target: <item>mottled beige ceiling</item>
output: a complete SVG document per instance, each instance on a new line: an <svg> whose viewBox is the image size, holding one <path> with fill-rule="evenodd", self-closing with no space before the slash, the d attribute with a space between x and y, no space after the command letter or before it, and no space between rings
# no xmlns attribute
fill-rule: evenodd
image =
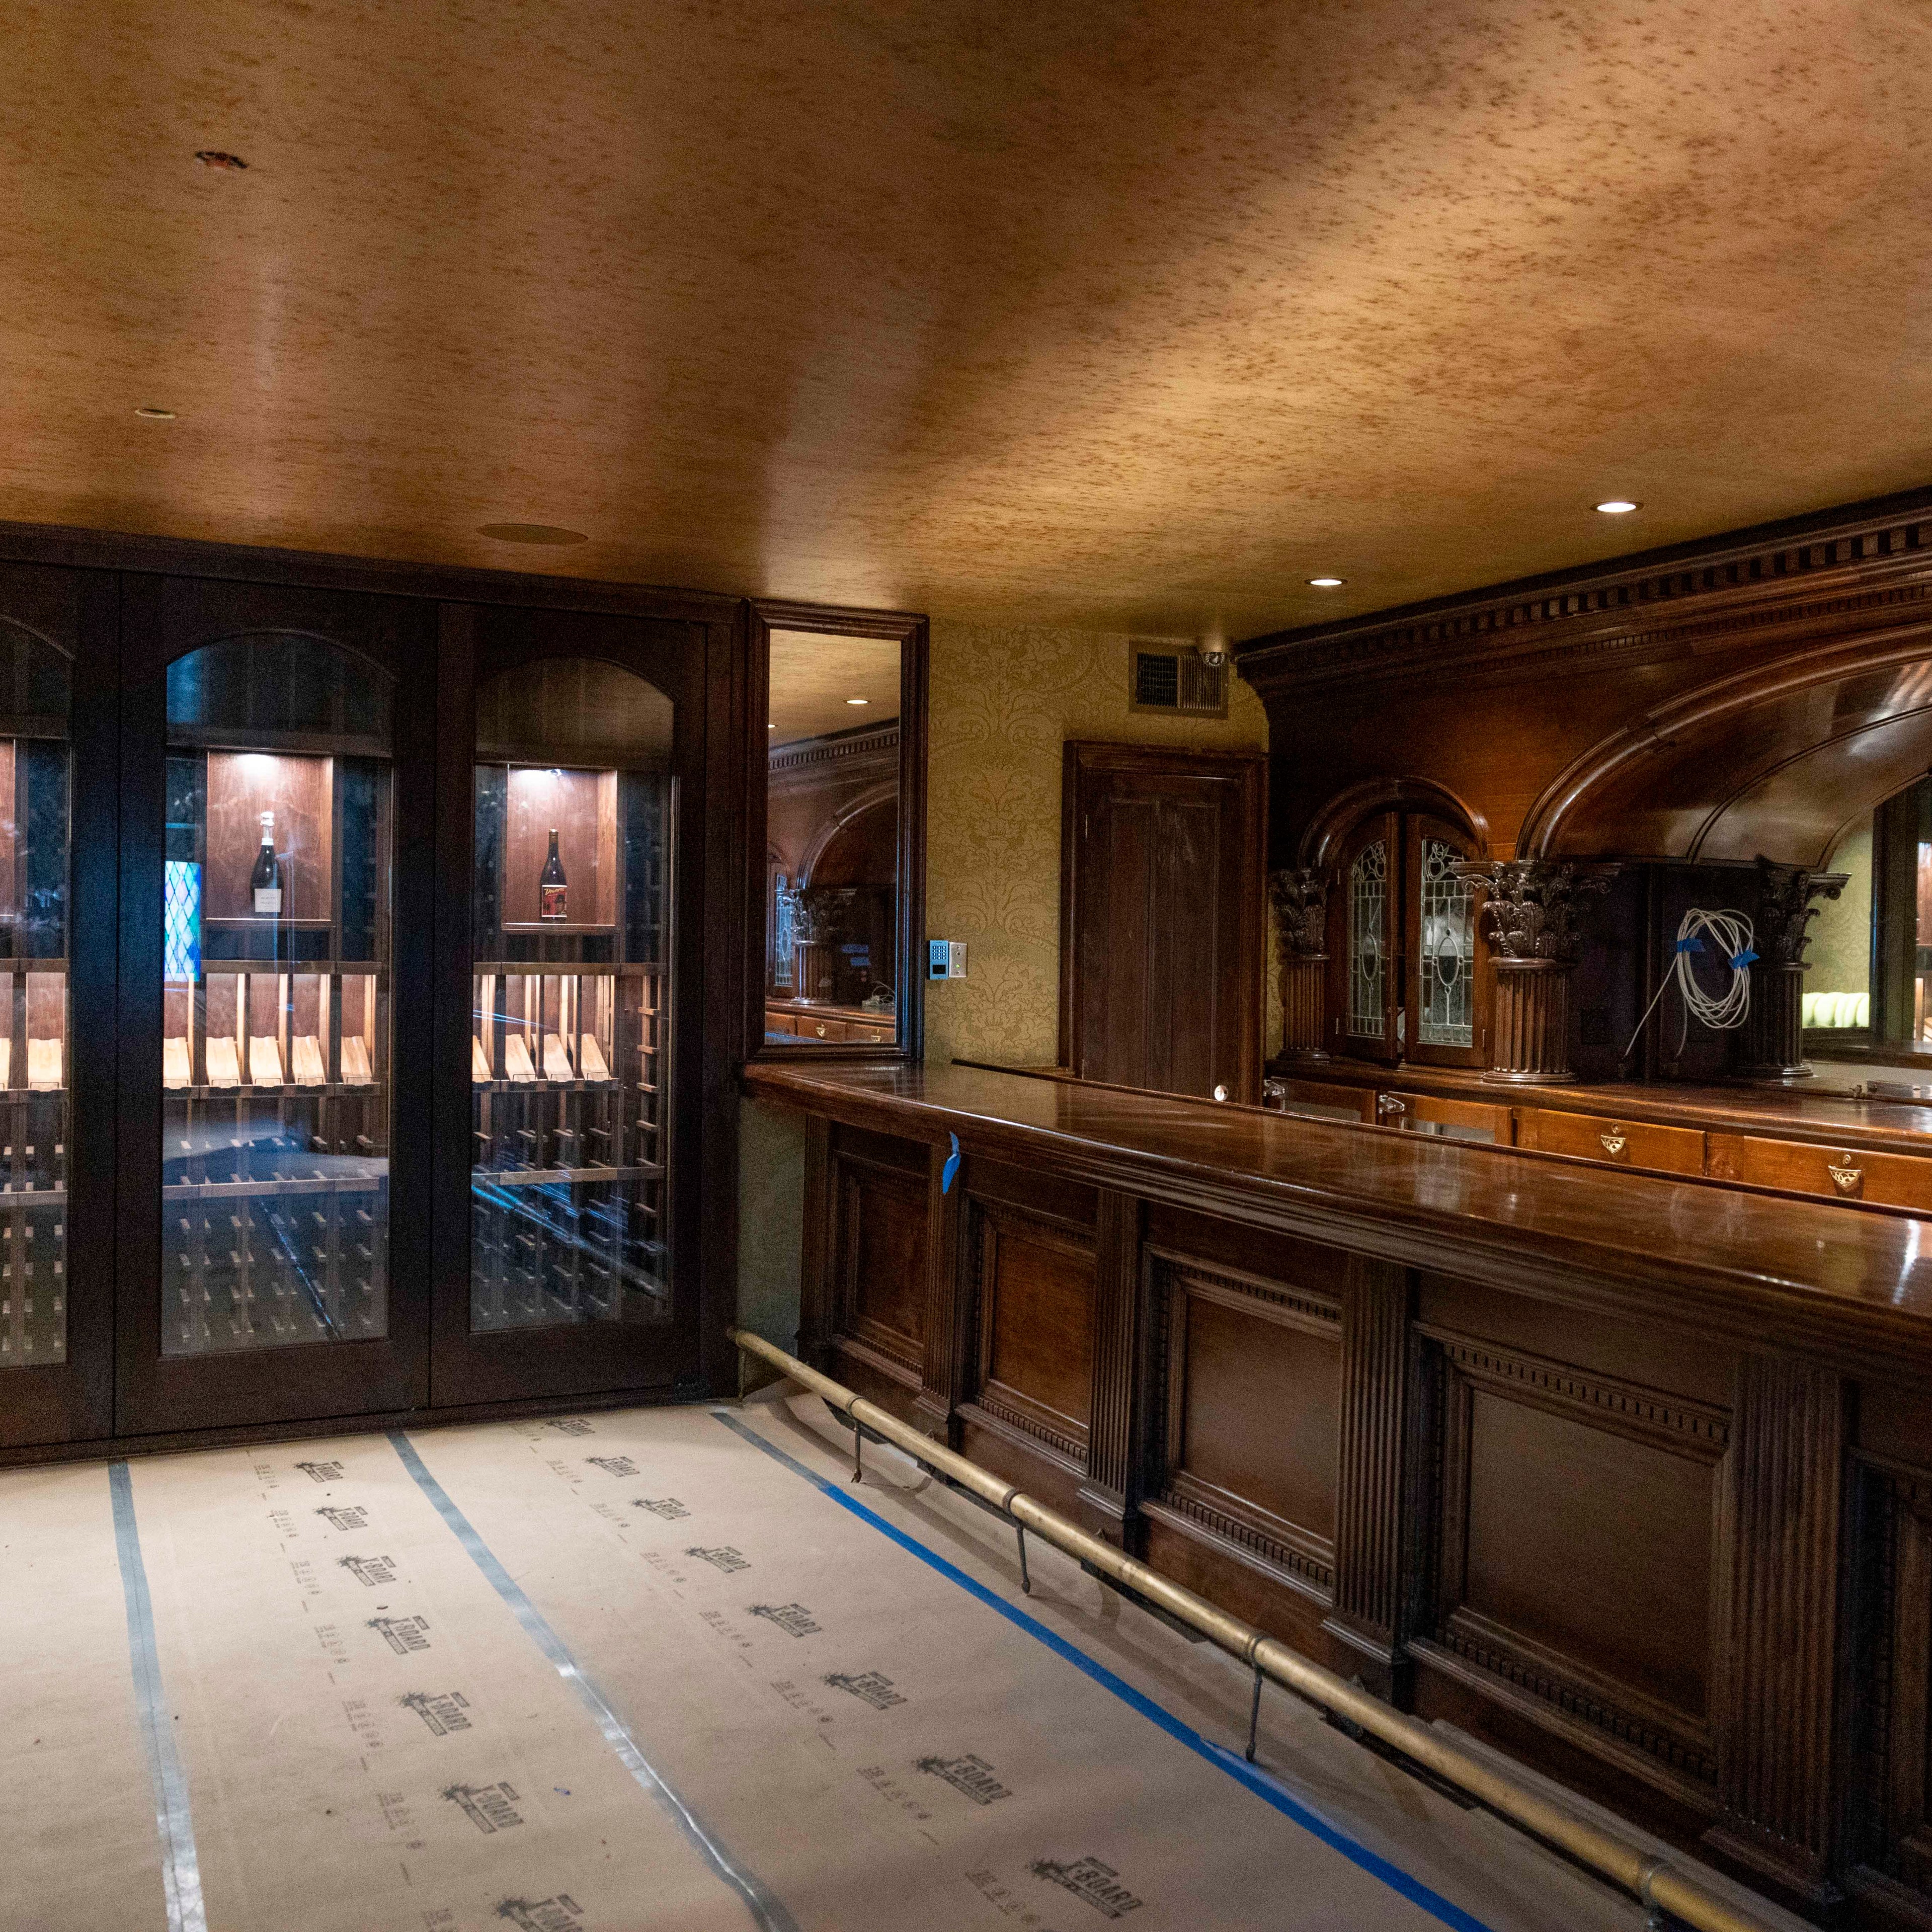
<svg viewBox="0 0 1932 1932"><path fill-rule="evenodd" d="M902 677L901 646L898 641L773 630L770 635L767 740L772 750L806 737L883 724L896 720L899 715Z"/></svg>
<svg viewBox="0 0 1932 1932"><path fill-rule="evenodd" d="M1611 5L1223 0L687 3L15 0L0 81L0 518L626 579L994 620L1246 635L1932 482L1926 225L1932 206L1932 12L1900 0L1612 0ZM590 541L548 550L490 542L476 527L508 520L567 525ZM1646 506L1614 524L1588 506L1614 493ZM240 154L245 174L197 166L201 148ZM1350 581L1324 596L1301 580L1331 569Z"/></svg>

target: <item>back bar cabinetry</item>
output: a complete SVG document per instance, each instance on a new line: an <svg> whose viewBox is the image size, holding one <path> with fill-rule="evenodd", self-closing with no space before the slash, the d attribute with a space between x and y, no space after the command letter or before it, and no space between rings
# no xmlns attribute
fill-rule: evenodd
<svg viewBox="0 0 1932 1932"><path fill-rule="evenodd" d="M1916 1274L1916 1223L1881 1211L1526 1156L1498 1148L956 1066L888 1074L752 1067L753 1093L808 1114L802 1352L839 1378L1196 1589L1405 1706L1486 1737L1810 1912L1898 1928L1932 1924L1927 1827L1932 1432L1921 1394L1932 1358L1932 1304ZM964 1158L946 1190L942 1164L956 1132Z"/></svg>

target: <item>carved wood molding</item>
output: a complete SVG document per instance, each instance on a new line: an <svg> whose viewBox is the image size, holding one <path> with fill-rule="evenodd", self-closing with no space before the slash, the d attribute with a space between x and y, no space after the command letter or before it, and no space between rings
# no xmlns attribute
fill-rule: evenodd
<svg viewBox="0 0 1932 1932"><path fill-rule="evenodd" d="M1238 1514L1205 1501L1183 1481L1177 1480L1162 1488L1156 1500L1165 1509L1279 1574L1286 1580L1310 1586L1325 1598L1332 1598L1335 1578L1333 1552L1317 1538L1307 1537L1305 1546L1263 1530L1244 1514Z"/></svg>
<svg viewBox="0 0 1932 1932"><path fill-rule="evenodd" d="M1171 1298L1175 1288L1234 1306L1255 1304L1252 1311L1266 1318L1271 1315L1315 1334L1336 1334L1342 1318L1342 1299L1297 1286L1292 1288L1264 1277L1150 1246L1145 1252L1155 1268L1156 1298Z"/></svg>
<svg viewBox="0 0 1932 1932"><path fill-rule="evenodd" d="M1406 1271L1385 1264L1351 1258L1342 1301L1342 1391L1337 1471L1335 1606L1337 1618L1351 1630L1367 1636L1393 1664L1408 1631L1408 1580L1404 1572L1408 1440L1411 1284Z"/></svg>
<svg viewBox="0 0 1932 1932"><path fill-rule="evenodd" d="M1700 1784L1714 1786L1718 1775L1717 1750L1712 1733L1688 1713L1667 1712L1592 1679L1466 1609L1457 1610L1439 1628L1434 1640L1441 1647L1535 1699Z"/></svg>
<svg viewBox="0 0 1932 1932"><path fill-rule="evenodd" d="M1332 880L1326 869L1305 867L1276 870L1268 876L1270 903L1275 914L1282 958L1286 961L1312 961L1326 958L1327 896Z"/></svg>
<svg viewBox="0 0 1932 1932"><path fill-rule="evenodd" d="M1608 663L1775 641L1782 634L1868 628L1922 619L1932 594L1932 525L1922 494L1894 510L1810 519L1367 616L1336 624L1270 634L1242 644L1235 652L1238 669L1265 696L1345 682L1358 687L1395 680L1518 677L1601 668Z"/></svg>
<svg viewBox="0 0 1932 1932"><path fill-rule="evenodd" d="M853 732L806 739L772 751L769 755L769 772L773 783L794 782L807 773L817 782L829 768L837 767L839 778L863 776L867 765L877 761L885 772L896 773L901 728L897 721Z"/></svg>
<svg viewBox="0 0 1932 1932"><path fill-rule="evenodd" d="M1087 1447L1084 1439L1052 1424L1018 1406L1010 1397L1012 1394L995 1384L981 1388L971 1403L964 1406L968 1412L995 1422L1048 1446L1078 1473L1086 1474Z"/></svg>
<svg viewBox="0 0 1932 1932"><path fill-rule="evenodd" d="M1717 1462L1730 1445L1732 1413L1724 1408L1494 1345L1430 1324L1418 1324L1416 1332L1435 1342L1456 1376L1467 1382L1557 1412L1573 1414L1611 1430L1704 1462Z"/></svg>
<svg viewBox="0 0 1932 1932"><path fill-rule="evenodd" d="M1582 937L1576 924L1582 896L1607 891L1612 868L1579 868L1572 862L1518 859L1501 862L1462 861L1450 866L1455 877L1480 883L1485 893L1480 916L1483 935L1499 965L1536 961L1573 964L1578 957Z"/></svg>

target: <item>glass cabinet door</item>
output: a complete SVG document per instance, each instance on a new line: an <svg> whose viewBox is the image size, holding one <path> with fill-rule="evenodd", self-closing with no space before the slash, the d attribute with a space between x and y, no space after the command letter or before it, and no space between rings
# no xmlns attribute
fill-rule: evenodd
<svg viewBox="0 0 1932 1932"><path fill-rule="evenodd" d="M472 988L470 1333L478 1335L602 1324L665 1325L671 1318L669 1114L673 1074L670 943L674 810L672 701L640 676L598 659L554 658L495 674L477 689Z"/></svg>
<svg viewBox="0 0 1932 1932"><path fill-rule="evenodd" d="M116 1429L131 1432L403 1410L428 1397L428 1079L410 1077L406 1045L429 1032L432 861L420 830L433 820L434 612L401 598L242 584L131 578L124 588Z"/></svg>
<svg viewBox="0 0 1932 1932"><path fill-rule="evenodd" d="M71 666L64 653L29 629L0 622L0 1372L63 1365L68 1357L68 1156L74 1127L70 1109L69 831L72 753L68 735Z"/></svg>
<svg viewBox="0 0 1932 1932"><path fill-rule="evenodd" d="M377 665L313 639L255 638L212 643L169 667L163 958L162 1354L170 1357L366 1340L388 1332L392 681Z"/></svg>

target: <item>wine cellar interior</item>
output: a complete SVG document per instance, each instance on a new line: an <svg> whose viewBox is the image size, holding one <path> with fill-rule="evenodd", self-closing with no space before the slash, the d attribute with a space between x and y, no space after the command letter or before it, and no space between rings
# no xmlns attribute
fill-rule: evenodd
<svg viewBox="0 0 1932 1932"><path fill-rule="evenodd" d="M610 667L585 662L547 665L533 694L526 678L506 680L481 692L476 800L475 1019L471 1044L474 1145L472 1326L476 1332L596 1322L661 1324L670 1319L670 1234L665 1213L670 1009L667 996L674 813L670 704L642 680Z"/></svg>

